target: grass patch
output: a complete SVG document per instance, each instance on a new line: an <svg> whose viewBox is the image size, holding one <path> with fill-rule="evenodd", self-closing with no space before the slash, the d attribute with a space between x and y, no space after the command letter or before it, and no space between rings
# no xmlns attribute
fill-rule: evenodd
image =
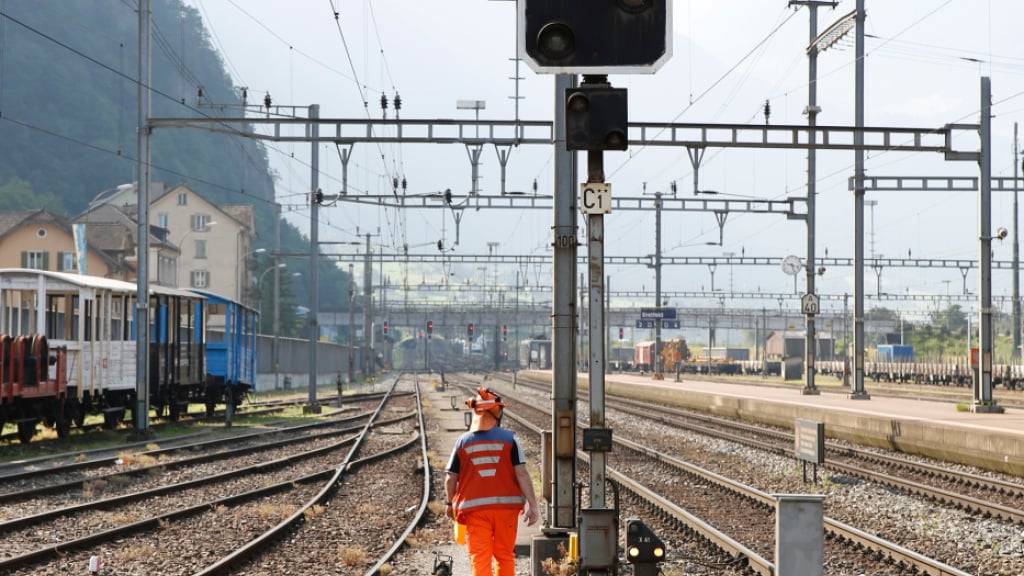
<svg viewBox="0 0 1024 576"><path fill-rule="evenodd" d="M341 564L345 566L357 566L366 563L367 554L365 550L355 547L349 546L339 547L338 558Z"/></svg>

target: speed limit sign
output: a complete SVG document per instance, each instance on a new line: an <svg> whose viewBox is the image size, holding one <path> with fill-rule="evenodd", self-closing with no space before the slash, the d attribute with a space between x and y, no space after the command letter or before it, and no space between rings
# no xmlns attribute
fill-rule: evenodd
<svg viewBox="0 0 1024 576"><path fill-rule="evenodd" d="M583 183L581 186L581 196L580 205L582 213L589 215L596 214L607 214L611 213L611 185L608 183Z"/></svg>
<svg viewBox="0 0 1024 576"><path fill-rule="evenodd" d="M811 316L819 314L820 310L820 298L817 294L811 293L806 293L801 298L801 310L803 314Z"/></svg>

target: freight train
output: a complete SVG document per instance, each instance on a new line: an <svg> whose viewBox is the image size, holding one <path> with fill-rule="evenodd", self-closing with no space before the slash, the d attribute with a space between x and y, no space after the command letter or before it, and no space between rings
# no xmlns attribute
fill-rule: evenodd
<svg viewBox="0 0 1024 576"><path fill-rule="evenodd" d="M105 426L115 428L136 401L136 285L122 281L78 274L27 269L1 269L0 274L0 430L6 422L17 424L19 440L29 442L40 422L55 429L60 437L66 436L72 424L82 426L88 414L102 414ZM205 404L210 414L217 403L228 401L233 409L255 384L257 312L238 303L217 295L154 285L150 286L148 328L150 336L148 386L150 403L159 417L165 414L175 421L193 401ZM219 330L207 330L211 320Z"/></svg>

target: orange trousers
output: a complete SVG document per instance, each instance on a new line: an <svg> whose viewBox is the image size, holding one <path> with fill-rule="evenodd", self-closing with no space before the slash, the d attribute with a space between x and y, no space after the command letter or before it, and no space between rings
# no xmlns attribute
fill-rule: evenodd
<svg viewBox="0 0 1024 576"><path fill-rule="evenodd" d="M467 547L472 569L472 576L515 576L515 546L520 510L500 509L486 509L468 513L465 517ZM497 572L492 572L492 561L497 563Z"/></svg>

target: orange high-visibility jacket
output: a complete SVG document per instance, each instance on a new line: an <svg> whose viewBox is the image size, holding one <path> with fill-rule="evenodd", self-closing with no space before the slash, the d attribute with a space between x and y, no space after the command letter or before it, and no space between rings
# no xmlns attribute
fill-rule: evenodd
<svg viewBox="0 0 1024 576"><path fill-rule="evenodd" d="M456 493L452 501L457 521L463 523L466 514L480 509L521 509L525 501L515 475L515 466L524 464L524 457L513 432L496 426L490 430L465 433L456 443L448 465L447 470L459 475Z"/></svg>

